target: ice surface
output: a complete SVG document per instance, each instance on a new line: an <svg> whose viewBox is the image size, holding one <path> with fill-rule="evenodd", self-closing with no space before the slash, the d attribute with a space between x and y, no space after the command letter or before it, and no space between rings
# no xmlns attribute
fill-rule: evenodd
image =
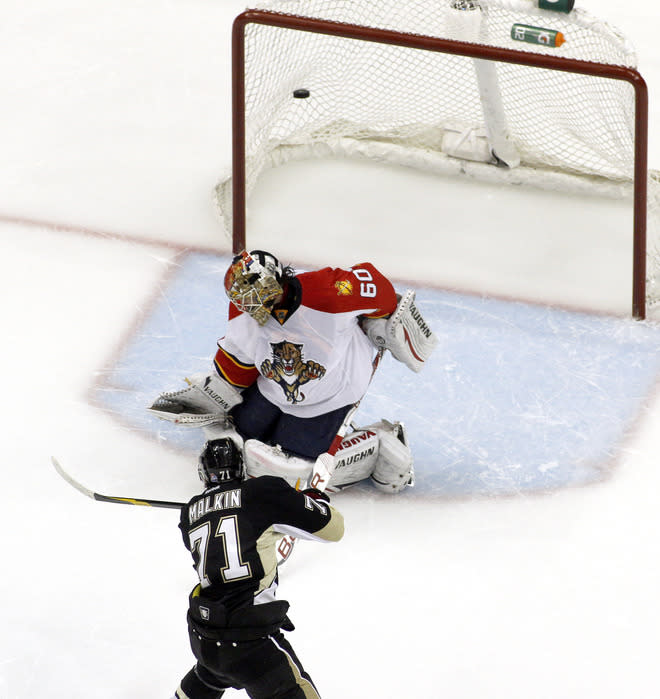
<svg viewBox="0 0 660 699"><path fill-rule="evenodd" d="M251 242L272 248L299 267L373 260L403 287L413 283L442 340L427 372L416 377L388 359L378 372L359 418L400 417L408 424L418 458L419 488L394 499L364 487L335 498L348 524L345 540L334 546L301 545L283 572L279 596L291 600L295 648L326 698L582 699L656 696L660 627L660 578L658 325L629 322L629 240L616 224L618 212L599 213L589 201L524 200L520 207L544 212L538 230L526 233L508 216L510 193L469 189L375 166L328 163L271 171L250 204ZM191 444L143 418L144 399L206 363L225 322L225 300L212 286L229 251L211 212L210 190L229 159L229 36L232 17L244 8L237 0L107 3L99 0L25 3L9 0L3 6L0 71L4 72L0 213L3 350L3 574L0 579L0 699L169 697L192 662L185 629L186 597L196 578L176 528L176 512L92 502L61 481L49 463L51 452L85 485L113 494L177 500L198 489ZM603 0L589 10L609 19L635 42L651 93L651 124L660 123L657 6L648 0L625 6ZM651 165L660 163L659 137L651 130Z"/></svg>
<svg viewBox="0 0 660 699"><path fill-rule="evenodd" d="M660 371L660 328L628 320L423 288L416 289L418 307L440 337L440 346L418 377L388 355L354 421L362 426L381 419L404 420L415 448L417 487L404 498L509 494L583 484L605 478ZM179 257L177 265L111 365L104 369L92 394L99 405L121 417L122 422L170 447L188 452L193 459L203 443L202 430L184 429L158 420L144 410L161 391L184 387L183 377L209 373L216 339L224 335L225 319L219 314L222 279L231 257L194 253Z"/></svg>

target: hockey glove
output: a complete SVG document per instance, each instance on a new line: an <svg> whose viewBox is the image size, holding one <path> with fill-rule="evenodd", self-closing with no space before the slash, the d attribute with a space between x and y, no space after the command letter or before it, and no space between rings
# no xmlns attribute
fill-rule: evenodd
<svg viewBox="0 0 660 699"><path fill-rule="evenodd" d="M162 419L170 421L180 425L200 427L224 421L229 410L242 401L241 392L217 375L213 374L205 377L195 377L186 380L188 387L178 391L162 393L147 410L154 415Z"/></svg>

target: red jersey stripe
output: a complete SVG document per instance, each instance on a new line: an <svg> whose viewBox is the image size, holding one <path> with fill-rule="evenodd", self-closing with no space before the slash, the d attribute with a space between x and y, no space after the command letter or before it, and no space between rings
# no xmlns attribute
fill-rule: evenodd
<svg viewBox="0 0 660 699"><path fill-rule="evenodd" d="M215 356L214 363L217 370L222 377L231 384L239 388L246 388L256 381L258 375L258 371L254 365L247 365L239 361L232 355L227 352L223 349L219 348Z"/></svg>

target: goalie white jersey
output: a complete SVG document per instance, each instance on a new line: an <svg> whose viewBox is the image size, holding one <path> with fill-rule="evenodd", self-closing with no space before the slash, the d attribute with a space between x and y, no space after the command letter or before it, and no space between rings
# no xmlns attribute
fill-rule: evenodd
<svg viewBox="0 0 660 699"><path fill-rule="evenodd" d="M300 274L288 282L283 302L275 308L263 327L230 304L229 319L226 335L218 343L219 348L215 358L216 369L223 378L236 387L243 388L257 381L259 390L265 398L283 411L303 418L314 417L356 402L366 391L371 377L374 346L358 324L358 317L378 318L390 315L397 308L397 298L392 283L369 263L362 263L349 269L331 268Z"/></svg>

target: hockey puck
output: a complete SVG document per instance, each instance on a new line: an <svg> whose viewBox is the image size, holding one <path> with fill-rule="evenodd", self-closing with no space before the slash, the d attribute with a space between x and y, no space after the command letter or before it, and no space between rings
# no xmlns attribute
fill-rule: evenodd
<svg viewBox="0 0 660 699"><path fill-rule="evenodd" d="M310 92L309 90L304 88L300 88L293 91L293 97L297 99L304 99L309 97L310 96Z"/></svg>

